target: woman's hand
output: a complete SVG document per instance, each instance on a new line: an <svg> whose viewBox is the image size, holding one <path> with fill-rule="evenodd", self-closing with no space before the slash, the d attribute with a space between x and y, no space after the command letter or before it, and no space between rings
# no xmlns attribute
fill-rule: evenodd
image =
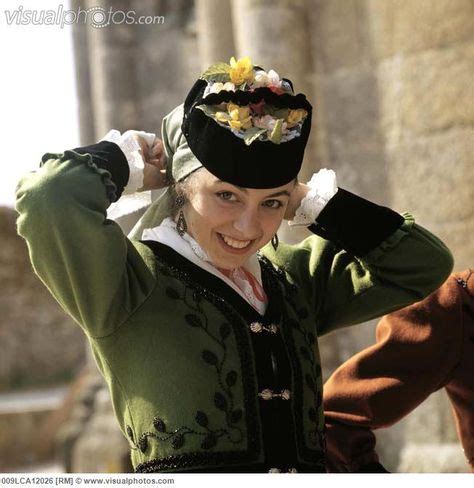
<svg viewBox="0 0 474 488"><path fill-rule="evenodd" d="M285 212L284 219L288 220L292 220L295 216L296 211L300 205L302 200L306 195L310 189L308 185L298 182L294 187L291 193L289 201Z"/></svg>
<svg viewBox="0 0 474 488"><path fill-rule="evenodd" d="M163 188L168 185L166 174L166 158L162 141L158 138L155 139L151 148L148 145L144 138L136 134L132 136L140 146L140 150L144 163L144 170L143 187L137 191L143 191Z"/></svg>

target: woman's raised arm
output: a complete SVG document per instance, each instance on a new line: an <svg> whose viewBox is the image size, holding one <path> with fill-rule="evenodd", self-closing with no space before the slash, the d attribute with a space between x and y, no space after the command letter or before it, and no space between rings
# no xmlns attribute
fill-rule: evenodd
<svg viewBox="0 0 474 488"><path fill-rule="evenodd" d="M117 201L130 179L130 166L124 153L116 143L103 140L97 144L56 154L50 153L43 155L39 170L24 175L18 184L16 207L19 214L17 222L18 233L27 241L30 257L34 270L60 304L91 337L100 337L110 334L146 300L155 285L154 259L149 249L138 242L129 241L116 223L106 218L106 210L112 201Z"/></svg>
<svg viewBox="0 0 474 488"><path fill-rule="evenodd" d="M295 245L281 244L275 252L268 244L264 249L267 256L284 270L297 286L316 317L316 328L319 336L339 327L352 325L380 316L424 298L442 284L452 270L453 258L448 248L434 235L414 222L414 218L408 213L401 215L388 208L377 205L339 187L337 192L325 205L309 229L315 234Z"/></svg>

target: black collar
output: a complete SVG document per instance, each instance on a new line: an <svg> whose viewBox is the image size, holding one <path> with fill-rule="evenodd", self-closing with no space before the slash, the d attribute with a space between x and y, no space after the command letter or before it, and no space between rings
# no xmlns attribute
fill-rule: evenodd
<svg viewBox="0 0 474 488"><path fill-rule="evenodd" d="M262 276L262 285L268 298L267 310L263 316L255 309L237 292L229 285L221 279L188 259L166 244L151 240L140 241L149 247L153 252L158 261L162 263L179 279L187 282L197 289L202 288L225 301L249 322L258 321L265 324L273 322L278 323L281 318L281 307L283 299L275 276L273 266L266 257L257 252Z"/></svg>

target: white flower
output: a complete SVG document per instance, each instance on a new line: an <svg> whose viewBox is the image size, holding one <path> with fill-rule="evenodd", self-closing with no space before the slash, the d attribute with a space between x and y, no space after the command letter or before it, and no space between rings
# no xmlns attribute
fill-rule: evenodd
<svg viewBox="0 0 474 488"><path fill-rule="evenodd" d="M212 84L210 88L210 93L216 93L220 92L223 88L223 83L219 82L216 82Z"/></svg>
<svg viewBox="0 0 474 488"><path fill-rule="evenodd" d="M218 93L222 90L229 91L235 91L235 85L231 82L222 83L220 82L216 82L211 85L208 93Z"/></svg>
<svg viewBox="0 0 474 488"><path fill-rule="evenodd" d="M271 132L274 128L276 123L276 119L270 115L265 115L261 117L257 117L253 118L254 126L265 129L269 132ZM282 133L285 133L287 130L287 123L283 121L282 128Z"/></svg>
<svg viewBox="0 0 474 488"><path fill-rule="evenodd" d="M277 72L271 69L268 73L263 70L258 70L255 74L254 82L252 86L256 88L261 87L272 85L272 86L281 87L281 81L279 76Z"/></svg>
<svg viewBox="0 0 474 488"><path fill-rule="evenodd" d="M268 115L263 115L265 116L254 118L254 125L257 127L266 129L271 131L273 128L275 124L275 120L272 116Z"/></svg>
<svg viewBox="0 0 474 488"><path fill-rule="evenodd" d="M223 90L228 91L235 91L235 87L234 83L230 82L226 82L223 87Z"/></svg>
<svg viewBox="0 0 474 488"><path fill-rule="evenodd" d="M268 72L268 76L269 84L275 86L280 87L281 83L280 77L279 77L278 73L273 70L271 70Z"/></svg>

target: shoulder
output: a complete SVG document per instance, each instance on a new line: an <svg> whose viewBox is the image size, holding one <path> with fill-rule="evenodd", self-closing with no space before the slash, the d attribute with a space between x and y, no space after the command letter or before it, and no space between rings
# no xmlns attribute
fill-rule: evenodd
<svg viewBox="0 0 474 488"><path fill-rule="evenodd" d="M294 244L290 244L280 241L277 249L275 250L270 243L261 248L260 253L264 256L275 266L283 269L289 273L296 272L301 273L305 268L309 274L318 266L323 266L330 263L341 249L337 247L334 243L316 235L311 235L298 243Z"/></svg>

